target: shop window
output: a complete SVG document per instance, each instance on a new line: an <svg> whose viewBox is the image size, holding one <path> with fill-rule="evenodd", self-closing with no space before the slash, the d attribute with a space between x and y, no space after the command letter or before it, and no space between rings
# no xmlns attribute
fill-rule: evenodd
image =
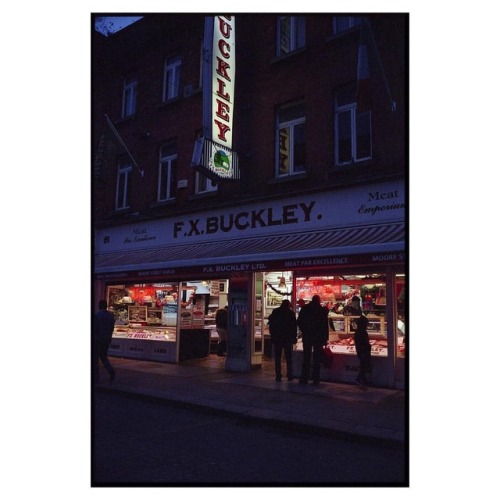
<svg viewBox="0 0 500 500"><path fill-rule="evenodd" d="M163 101L166 101L177 98L179 95L180 83L181 61L180 56L176 56L167 58L164 65L163 92Z"/></svg>
<svg viewBox="0 0 500 500"><path fill-rule="evenodd" d="M333 16L332 23L332 31L334 35L336 35L357 26L360 26L362 22L362 17L358 16Z"/></svg>
<svg viewBox="0 0 500 500"><path fill-rule="evenodd" d="M276 153L277 160L276 173L276 177L281 177L288 176L305 172L306 168L305 114L304 103L294 103L294 104L280 107L278 111L277 122Z"/></svg>
<svg viewBox="0 0 500 500"><path fill-rule="evenodd" d="M407 325L406 302L406 276L403 274L396 276L396 289L397 311L397 357L402 358L406 356L406 347Z"/></svg>
<svg viewBox="0 0 500 500"><path fill-rule="evenodd" d="M301 16L280 16L278 19L278 27L277 54L278 56L290 53L304 47L305 45L305 17Z"/></svg>
<svg viewBox="0 0 500 500"><path fill-rule="evenodd" d="M119 210L129 208L129 186L130 174L132 170L132 165L128 158L120 161L118 165L116 192L115 206L116 210Z"/></svg>
<svg viewBox="0 0 500 500"><path fill-rule="evenodd" d="M175 198L176 190L177 158L176 147L176 143L170 143L163 146L160 151L158 179L158 184L157 201L160 202L170 200Z"/></svg>
<svg viewBox="0 0 500 500"><path fill-rule="evenodd" d="M134 77L129 77L124 80L123 88L122 105L122 118L125 118L134 115L136 112L137 86L137 79Z"/></svg>
<svg viewBox="0 0 500 500"><path fill-rule="evenodd" d="M368 319L368 332L373 356L384 357L388 356L388 343L386 289L386 282L385 275L372 274L370 275L355 275L300 277L296 277L295 300L299 311L302 306L310 301L314 295L319 295L323 305L329 309L329 324L330 328L329 343L331 349L334 353L355 355L354 334L356 327L356 319L361 312L352 300L354 296L359 297L362 312ZM302 349L300 340L297 349Z"/></svg>
<svg viewBox="0 0 500 500"><path fill-rule="evenodd" d="M109 350L110 355L132 358L172 362L195 358L204 358L210 354L217 352L219 345L218 331L216 327L216 312L228 305L228 279L221 280L182 282L122 284L118 283L107 287L105 296L109 309L115 315L115 326L112 340Z"/></svg>
<svg viewBox="0 0 500 500"><path fill-rule="evenodd" d="M369 159L371 158L372 152L371 111L367 110L360 112L357 105L356 98L356 86L352 85L338 91L335 96L334 128L335 130L335 147L336 165L344 165Z"/></svg>

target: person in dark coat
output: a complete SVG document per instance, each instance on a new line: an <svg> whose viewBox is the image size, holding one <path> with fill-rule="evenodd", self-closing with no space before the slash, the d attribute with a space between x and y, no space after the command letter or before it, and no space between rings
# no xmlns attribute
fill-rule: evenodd
<svg viewBox="0 0 500 500"><path fill-rule="evenodd" d="M367 331L368 321L367 317L362 312L360 305L360 299L356 295L352 300L352 304L355 309L356 305L360 312L356 314L356 317L359 313L359 317L355 320L356 324L354 339L356 351L359 361L359 369L357 377L355 378L355 382L361 385L367 385L368 381L366 374L371 372L371 348Z"/></svg>
<svg viewBox="0 0 500 500"><path fill-rule="evenodd" d="M227 347L227 339L228 317L228 306L226 306L217 310L215 318L216 330L219 337L219 341L217 347L217 356L225 356L226 351Z"/></svg>
<svg viewBox="0 0 500 500"><path fill-rule="evenodd" d="M313 357L312 364L312 379L314 384L319 384L320 378L320 364L322 357L323 346L327 344L329 336L328 313L328 308L321 306L321 300L319 295L314 295L311 302L305 305L300 311L297 322L302 333L303 347L303 360L301 376L299 382L303 384L307 384L309 378L311 361L311 352Z"/></svg>
<svg viewBox="0 0 500 500"><path fill-rule="evenodd" d="M95 381L99 382L99 359L102 363L108 372L111 381L115 380L115 371L108 358L107 353L111 341L114 328L115 318L112 312L107 310L107 304L106 300L100 300L98 305L99 311L94 315L92 332L93 352L93 364Z"/></svg>
<svg viewBox="0 0 500 500"><path fill-rule="evenodd" d="M293 381L292 358L292 352L293 346L297 341L297 323L295 315L291 308L291 302L285 298L277 309L274 309L268 319L269 328L272 342L274 347L275 363L275 369L276 381L281 381L282 376L281 369L281 363L282 353L284 351L287 369L287 377L289 381Z"/></svg>

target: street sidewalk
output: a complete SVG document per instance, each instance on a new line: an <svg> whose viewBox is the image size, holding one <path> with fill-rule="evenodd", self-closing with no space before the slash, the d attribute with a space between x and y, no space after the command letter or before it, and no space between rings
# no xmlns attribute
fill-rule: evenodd
<svg viewBox="0 0 500 500"><path fill-rule="evenodd" d="M297 380L287 381L285 376L281 382L275 381L273 365L269 361L251 372L237 373L224 371L224 359L211 356L205 360L194 360L178 364L173 364L117 358L110 358L116 372L116 379L110 383L104 368L100 366L101 382L95 387L99 392L108 391L153 399L216 412L236 415L243 418L256 419L292 429L318 432L345 438L376 442L392 445L404 445L408 431L407 404L404 391L327 382L321 382L317 387L311 384L301 385Z"/></svg>

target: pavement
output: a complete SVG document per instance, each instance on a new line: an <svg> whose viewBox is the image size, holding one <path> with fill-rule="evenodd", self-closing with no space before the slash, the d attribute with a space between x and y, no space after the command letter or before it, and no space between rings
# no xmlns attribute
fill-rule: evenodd
<svg viewBox="0 0 500 500"><path fill-rule="evenodd" d="M323 382L316 386L310 383L306 385L299 384L298 380L288 381L285 376L281 382L275 381L273 363L265 361L261 367L245 373L228 372L224 370L224 359L213 355L207 358L175 364L119 358L109 358L116 371L116 379L111 383L104 368L100 366L101 382L96 385L96 391L118 393L134 397L145 398L189 408L231 415L307 432L322 433L341 438L388 445L402 446L407 442L408 428L408 403L405 391L373 387L361 387L355 384Z"/></svg>

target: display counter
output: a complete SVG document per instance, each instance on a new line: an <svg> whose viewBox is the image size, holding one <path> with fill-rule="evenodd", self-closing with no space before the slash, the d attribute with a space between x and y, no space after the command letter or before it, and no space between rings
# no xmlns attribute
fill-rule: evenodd
<svg viewBox="0 0 500 500"><path fill-rule="evenodd" d="M176 362L176 329L171 327L148 326L138 325L119 325L115 327L111 343L107 353L111 356L115 356L139 359L143 359L168 362Z"/></svg>

